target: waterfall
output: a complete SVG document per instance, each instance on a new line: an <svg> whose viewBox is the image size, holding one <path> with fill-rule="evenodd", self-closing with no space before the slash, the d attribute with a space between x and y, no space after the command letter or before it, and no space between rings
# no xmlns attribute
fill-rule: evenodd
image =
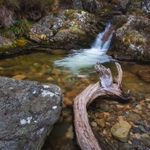
<svg viewBox="0 0 150 150"><path fill-rule="evenodd" d="M113 60L111 56L106 55L106 51L107 52L111 42L112 36L112 32L110 35L107 41L103 41L102 39L104 35L108 32L110 25L109 23L103 32L98 34L95 41L91 47L90 49L87 49L73 50L73 54L71 54L68 56L60 60L57 60L54 62L55 66L60 67L58 66L64 67L68 69L72 72L76 74L80 73L80 70L86 68L88 68L95 65L98 62L103 63L108 62L112 60Z"/></svg>

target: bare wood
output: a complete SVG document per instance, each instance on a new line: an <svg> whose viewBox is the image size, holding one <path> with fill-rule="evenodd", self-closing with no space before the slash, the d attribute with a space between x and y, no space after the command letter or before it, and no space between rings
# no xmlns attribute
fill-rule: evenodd
<svg viewBox="0 0 150 150"><path fill-rule="evenodd" d="M122 76L122 70L120 64L116 63L115 62L118 72L118 76L114 78L114 82L113 83L112 74L109 68L105 68L104 66L100 64L96 64L94 68L98 72L100 77L100 81L95 84L91 84L82 92L78 95L76 97L74 101L74 120L75 130L77 138L78 143L82 150L102 150L98 143L97 139L95 137L89 124L88 119L87 108L91 102L95 101L93 100L100 96L106 96L117 97L123 100L130 100L131 98L129 94L125 94L122 90L121 86Z"/></svg>

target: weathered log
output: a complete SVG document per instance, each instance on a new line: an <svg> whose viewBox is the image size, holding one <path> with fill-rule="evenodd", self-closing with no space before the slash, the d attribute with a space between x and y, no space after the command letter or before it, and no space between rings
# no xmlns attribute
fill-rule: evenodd
<svg viewBox="0 0 150 150"><path fill-rule="evenodd" d="M129 101L127 100L131 100L131 97L129 93L129 91L126 95L122 90L121 81L122 83L122 70L120 64L116 63L115 62L118 72L118 76L114 78L114 83L113 80L112 75L110 69L105 68L104 66L98 63L99 64L96 64L94 68L98 72L100 77L100 81L95 84L91 84L82 92L78 95L76 97L74 101L74 120L75 130L77 138L77 141L79 145L82 150L102 150L97 140L94 135L90 126L88 120L87 108L92 101L93 103L93 100L100 96L108 96L112 98L116 98L117 97L122 100Z"/></svg>

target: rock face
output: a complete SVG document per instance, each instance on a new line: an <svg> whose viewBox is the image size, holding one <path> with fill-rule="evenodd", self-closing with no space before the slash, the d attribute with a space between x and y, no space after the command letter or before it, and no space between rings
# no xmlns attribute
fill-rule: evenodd
<svg viewBox="0 0 150 150"><path fill-rule="evenodd" d="M116 30L115 35L115 46L114 48L117 52L117 56L116 54L115 58L121 60L125 60L126 58L130 60L131 60L150 61L150 41L150 30L149 25L150 27L150 19L146 17L138 15L134 15L127 15L126 18L126 23L125 23L120 27ZM124 16L120 16L117 18L121 18L118 20L123 20Z"/></svg>
<svg viewBox="0 0 150 150"><path fill-rule="evenodd" d="M56 14L50 14L45 17L38 22L39 23L34 24L30 30L30 39L39 43L47 45L51 47L58 48L72 48L76 46L82 45L82 47L88 43L91 42L91 38L93 39L102 28L102 27L96 18L95 15L82 10L76 10L68 9L66 10L62 10L60 11Z"/></svg>
<svg viewBox="0 0 150 150"><path fill-rule="evenodd" d="M0 115L0 149L7 150L9 149L14 150L22 149L27 150L40 150L46 137L50 132L54 123L58 120L61 110L62 98L62 94L60 88L55 85L49 84L41 84L37 82L21 81L9 78L0 77Z"/></svg>
<svg viewBox="0 0 150 150"><path fill-rule="evenodd" d="M127 142L128 138L128 136L131 126L128 122L122 120L118 120L120 121L118 122L112 126L111 131L112 135L118 140L122 142Z"/></svg>

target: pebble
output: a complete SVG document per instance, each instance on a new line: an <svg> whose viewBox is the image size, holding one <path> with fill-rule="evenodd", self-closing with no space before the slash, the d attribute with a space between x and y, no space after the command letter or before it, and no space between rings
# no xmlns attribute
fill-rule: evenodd
<svg viewBox="0 0 150 150"><path fill-rule="evenodd" d="M71 106L73 103L68 97L65 97L64 99L64 103L67 105Z"/></svg>
<svg viewBox="0 0 150 150"><path fill-rule="evenodd" d="M150 101L150 94L147 94L146 97L145 101L146 99L146 101Z"/></svg>
<svg viewBox="0 0 150 150"><path fill-rule="evenodd" d="M97 123L95 122L91 122L91 124L93 127L97 127Z"/></svg>
<svg viewBox="0 0 150 150"><path fill-rule="evenodd" d="M54 78L52 77L48 77L47 80L50 81L54 81Z"/></svg>
<svg viewBox="0 0 150 150"><path fill-rule="evenodd" d="M142 106L139 104L137 106L136 104L136 108L139 110L142 110Z"/></svg>
<svg viewBox="0 0 150 150"><path fill-rule="evenodd" d="M143 126L141 125L139 125L139 130L140 128L141 132L147 133L147 132Z"/></svg>
<svg viewBox="0 0 150 150"><path fill-rule="evenodd" d="M66 138L73 139L74 135L73 130L73 126L71 125L68 129L66 133Z"/></svg>
<svg viewBox="0 0 150 150"><path fill-rule="evenodd" d="M104 128L106 124L105 125L105 120L103 119L96 119L96 123L101 127Z"/></svg>

